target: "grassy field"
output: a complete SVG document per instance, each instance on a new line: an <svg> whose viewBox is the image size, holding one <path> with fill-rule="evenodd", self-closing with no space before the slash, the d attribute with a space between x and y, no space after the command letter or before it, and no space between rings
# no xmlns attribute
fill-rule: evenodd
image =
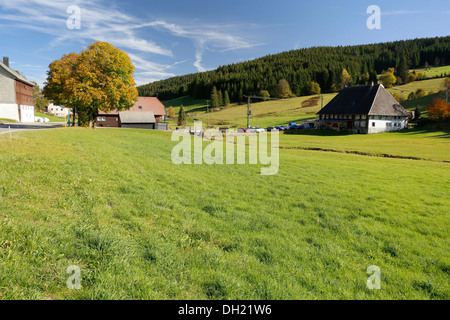
<svg viewBox="0 0 450 320"><path fill-rule="evenodd" d="M435 77L439 77L446 74L450 75L450 65L446 66L436 67L431 67L427 70L423 69L425 68L419 69L414 69L410 71L416 71L416 73L420 73L424 74L425 77L431 78Z"/></svg>
<svg viewBox="0 0 450 320"><path fill-rule="evenodd" d="M396 159L315 151L280 149L280 172L274 176L261 176L256 165L173 165L170 157L172 146L169 133L142 130L62 128L58 129L15 133L12 140L0 134L0 299L449 299L450 250L449 246L450 178L449 162ZM433 158L448 159L448 134L444 133L409 133L331 137L308 137L309 143L336 148L364 149L376 152L428 155L431 151ZM75 264L82 269L82 290L68 290L66 268ZM366 268L375 264L381 268L381 290L368 290ZM306 137L282 135L280 145L300 145Z"/></svg>
<svg viewBox="0 0 450 320"><path fill-rule="evenodd" d="M428 80L416 81L409 83L405 85L392 87L387 89L391 94L397 93L401 95L405 100L410 93L419 89L423 89L427 94L431 91L435 93L445 89L445 79L441 78L436 79L432 79Z"/></svg>
<svg viewBox="0 0 450 320"><path fill-rule="evenodd" d="M50 122L64 122L66 121L65 118L56 117L52 115L48 115L48 114L35 111L35 117L40 117L44 118L44 117L48 118Z"/></svg>
<svg viewBox="0 0 450 320"><path fill-rule="evenodd" d="M316 106L305 107L304 102L307 100L318 96L306 96L297 98L275 101L277 100L262 102L252 101L251 107L252 113L250 120L251 126L257 126L265 128L269 126L288 125L289 122L301 123L303 121L314 118L320 109L322 101L320 99ZM215 112L210 109L209 118L209 122L210 126L247 127L247 104L232 104L228 108ZM167 107L172 106L177 116L181 104L185 103L186 111L189 116L186 123L188 126L193 124L195 120L202 121L205 127L208 122L208 116L206 112L206 100L195 100L190 97L184 97L162 102ZM444 79L431 79L411 83L386 89L392 94L397 93L402 95L406 99L409 93L421 88L428 94L430 91L437 92L444 89ZM423 98L410 101L405 101L404 104L407 109L414 110L417 105L424 111L426 107L431 101L430 97ZM335 97L337 93L331 94L324 94L324 106ZM172 129L177 126L175 120L170 120L169 125Z"/></svg>

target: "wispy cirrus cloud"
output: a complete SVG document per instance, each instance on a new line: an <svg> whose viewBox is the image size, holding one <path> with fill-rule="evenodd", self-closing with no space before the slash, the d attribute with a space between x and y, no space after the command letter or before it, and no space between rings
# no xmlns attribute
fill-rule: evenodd
<svg viewBox="0 0 450 320"><path fill-rule="evenodd" d="M415 14L419 14L425 12L423 11L402 10L393 10L391 11L382 11L381 14L384 15L402 15Z"/></svg>
<svg viewBox="0 0 450 320"><path fill-rule="evenodd" d="M64 0L60 1L48 0L0 0L0 20L8 27L22 28L53 36L52 40L40 50L51 50L67 43L76 41L85 45L93 41L106 41L126 51L129 55L136 68L135 78L137 83L145 83L169 77L176 75L170 69L187 60L177 61L175 55L171 49L150 39L152 33L157 32L168 33L172 36L187 39L193 44L193 65L199 72L209 69L203 65L203 58L206 51L215 52L213 51L223 52L254 47L259 44L241 35L241 28L232 25L226 26L215 25L189 24L184 25L171 23L161 19L148 22L127 13L102 0ZM81 30L70 30L65 26L68 18L67 8L72 5L78 5L81 10ZM174 59L174 64L162 64L154 62L152 56ZM152 32L144 32L146 28L150 28Z"/></svg>

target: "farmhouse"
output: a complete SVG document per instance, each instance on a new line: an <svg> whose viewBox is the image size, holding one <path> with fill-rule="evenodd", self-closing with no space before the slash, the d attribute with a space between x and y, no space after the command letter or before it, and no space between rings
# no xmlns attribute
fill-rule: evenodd
<svg viewBox="0 0 450 320"><path fill-rule="evenodd" d="M28 80L23 76L9 67L9 57L3 57L3 62L0 61L0 118L15 120L19 122L34 122L34 107L33 90L34 84Z"/></svg>
<svg viewBox="0 0 450 320"><path fill-rule="evenodd" d="M337 130L346 130L353 133L361 133L368 134L392 131L397 131L407 127L409 114L393 97L384 87L382 84L362 86L346 87L322 109L318 112L319 118L318 128L329 128Z"/></svg>
<svg viewBox="0 0 450 320"><path fill-rule="evenodd" d="M48 113L52 114L53 116L58 117L64 118L69 116L70 113L71 115L71 109L63 106L57 106L52 103L50 104L49 104L47 108L46 107Z"/></svg>
<svg viewBox="0 0 450 320"><path fill-rule="evenodd" d="M116 127L139 128L167 130L167 123L162 121L166 114L165 108L158 98L154 97L138 97L137 103L127 111L122 111L114 110L110 112L99 112L96 118L96 125L99 127Z"/></svg>

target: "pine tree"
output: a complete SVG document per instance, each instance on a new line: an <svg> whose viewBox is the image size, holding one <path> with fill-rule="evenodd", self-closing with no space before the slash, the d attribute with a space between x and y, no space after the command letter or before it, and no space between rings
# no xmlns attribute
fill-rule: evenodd
<svg viewBox="0 0 450 320"><path fill-rule="evenodd" d="M414 120L416 120L420 119L421 115L421 112L419 107L417 106L415 109L414 116Z"/></svg>
<svg viewBox="0 0 450 320"><path fill-rule="evenodd" d="M227 107L228 107L230 103L230 99L229 96L228 91L225 91L224 96L224 106Z"/></svg>
<svg viewBox="0 0 450 320"><path fill-rule="evenodd" d="M401 78L402 82L402 84L405 84L410 82L409 75L409 70L406 58L403 56L400 61L399 64L399 65L396 71L398 77L399 76Z"/></svg>
<svg viewBox="0 0 450 320"><path fill-rule="evenodd" d="M185 110L184 106L181 106L179 111L177 124L179 125L177 126L182 126L184 125L186 121L186 117Z"/></svg>
<svg viewBox="0 0 450 320"><path fill-rule="evenodd" d="M211 93L210 100L210 106L211 108L215 108L219 107L219 103L217 90L215 86L214 86Z"/></svg>

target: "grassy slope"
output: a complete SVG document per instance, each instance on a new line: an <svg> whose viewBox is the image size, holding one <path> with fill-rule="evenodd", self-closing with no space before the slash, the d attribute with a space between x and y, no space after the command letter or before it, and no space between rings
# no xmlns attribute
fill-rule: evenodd
<svg viewBox="0 0 450 320"><path fill-rule="evenodd" d="M61 118L46 114L47 113L43 113L35 111L35 117L44 117L48 118L50 122L65 122L65 118Z"/></svg>
<svg viewBox="0 0 450 320"><path fill-rule="evenodd" d="M425 68L419 69L415 69L409 71L413 72L411 71L416 71L416 73L423 73L425 77L426 77L430 78L447 74L450 74L450 65L446 66L436 67L431 67L427 70L423 69Z"/></svg>
<svg viewBox="0 0 450 320"><path fill-rule="evenodd" d="M53 130L16 133L12 141L0 135L0 198L2 209L0 216L0 295L1 299L28 298L70 298L105 299L110 298L173 299L235 298L244 299L393 299L450 299L448 278L450 265L449 246L449 163L391 159L310 151L280 150L280 172L274 176L260 176L257 166L243 165L210 166L204 165L172 165L170 154L173 144L168 133L133 130L63 128ZM70 264L82 267L82 291L66 290L66 269ZM366 289L367 267L374 264L381 268L382 291ZM418 150L428 142L419 139L414 142ZM282 145L291 137L281 136ZM365 136L369 140L379 135Z"/></svg>
<svg viewBox="0 0 450 320"><path fill-rule="evenodd" d="M445 89L445 79L441 78L436 79L426 80L412 82L401 86L397 86L387 89L391 94L397 93L401 95L406 99L410 93L419 89L423 89L427 93L431 91L436 92L440 91Z"/></svg>
<svg viewBox="0 0 450 320"><path fill-rule="evenodd" d="M306 108L302 107L302 102L314 96L306 96L286 100L252 103L251 109L253 113L250 120L252 126L256 126L265 127L279 125L286 125L290 122L299 122L316 117L315 113L320 110L320 101L318 106ZM216 112L211 111L209 115L210 125L216 126L224 124L233 127L246 127L247 123L247 104L242 105L232 104L229 108ZM418 81L408 84L387 89L391 94L400 93L406 98L410 92L415 91L420 88L425 90L426 93L432 91L436 92L444 89L444 79L433 79L429 80ZM194 120L201 120L206 127L207 120L206 105L206 100L195 100L189 97L185 97L186 112L196 115L187 118L187 125L193 125ZM405 106L409 109L413 109L418 105L424 111L427 104L429 104L429 98L405 102ZM163 102L166 107L173 106L177 116L180 107L183 102L183 98L179 98ZM332 94L324 94L324 105L326 105L337 93ZM175 121L169 121L172 128L176 126Z"/></svg>

